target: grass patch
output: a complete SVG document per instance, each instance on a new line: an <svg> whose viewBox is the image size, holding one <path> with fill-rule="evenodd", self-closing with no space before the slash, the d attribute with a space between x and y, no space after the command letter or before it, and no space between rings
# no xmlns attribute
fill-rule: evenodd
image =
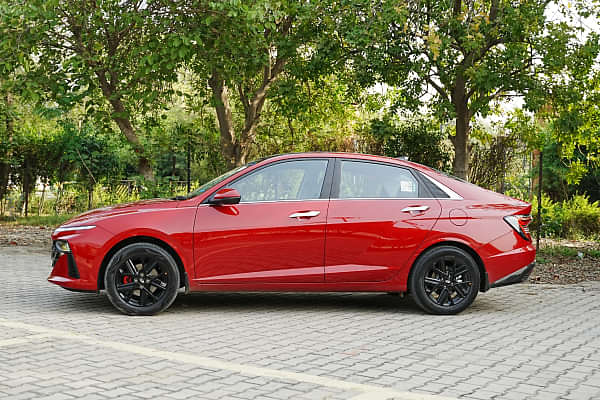
<svg viewBox="0 0 600 400"><path fill-rule="evenodd" d="M587 257L596 259L600 259L600 249L586 248L576 248L565 246L560 246L555 245L543 247L537 251L538 256L538 260L542 260L547 261L548 258L562 257L563 258L578 258L580 253Z"/></svg>
<svg viewBox="0 0 600 400"><path fill-rule="evenodd" d="M60 225L68 220L74 216L71 214L64 215L35 216L23 217L12 217L6 216L0 217L0 223L10 225L42 226L53 227Z"/></svg>
<svg viewBox="0 0 600 400"><path fill-rule="evenodd" d="M586 251L586 254L591 257L594 258L600 259L600 249L591 249Z"/></svg>

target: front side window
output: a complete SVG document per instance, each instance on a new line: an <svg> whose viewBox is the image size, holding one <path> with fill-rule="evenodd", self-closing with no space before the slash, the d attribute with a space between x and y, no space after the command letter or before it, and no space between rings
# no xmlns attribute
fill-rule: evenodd
<svg viewBox="0 0 600 400"><path fill-rule="evenodd" d="M419 184L413 175L406 169L383 164L343 160L341 163L339 197L343 198L415 198L419 197Z"/></svg>
<svg viewBox="0 0 600 400"><path fill-rule="evenodd" d="M231 170L215 178L199 187L190 193L185 197L190 198L200 195L236 173L239 172L253 164L254 163L250 163L245 165Z"/></svg>
<svg viewBox="0 0 600 400"><path fill-rule="evenodd" d="M310 159L282 162L268 166L241 178L228 186L238 190L241 195L241 203L248 202L273 201L296 200L319 199L327 167L328 160L314 160Z"/></svg>

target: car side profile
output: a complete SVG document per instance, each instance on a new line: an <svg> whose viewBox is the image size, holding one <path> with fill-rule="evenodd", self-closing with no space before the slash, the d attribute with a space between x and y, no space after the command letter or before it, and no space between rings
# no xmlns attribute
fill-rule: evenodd
<svg viewBox="0 0 600 400"><path fill-rule="evenodd" d="M95 292L104 290L112 304L123 313L134 315L151 315L169 308L179 292L214 291L340 291L409 293L424 311L434 314L456 314L466 309L481 291L526 280L534 267L535 252L528 229L531 207L528 203L489 191L413 162L378 156L342 153L299 153L273 156L253 162L228 172L184 196L173 199L156 199L98 209L79 215L56 229L52 235L52 272L47 280L70 290Z"/></svg>

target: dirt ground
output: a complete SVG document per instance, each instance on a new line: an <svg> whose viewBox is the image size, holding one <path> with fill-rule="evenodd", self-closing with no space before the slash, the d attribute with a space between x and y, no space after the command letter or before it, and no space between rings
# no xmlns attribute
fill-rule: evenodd
<svg viewBox="0 0 600 400"><path fill-rule="evenodd" d="M568 284L589 281L600 281L600 258L589 255L590 250L600 251L600 243L594 242L544 239L541 244L542 251L538 256L538 263L530 278L530 283ZM51 243L50 236L53 228L41 226L22 226L6 224L0 224L0 246L28 246L50 250ZM577 255L569 254L563 254L566 252L546 252L549 247L564 247L576 250L569 253L578 253Z"/></svg>
<svg viewBox="0 0 600 400"><path fill-rule="evenodd" d="M541 250L538 254L536 267L533 272L530 278L530 283L543 283L566 284L577 283L585 281L600 281L600 243L589 241L579 241L548 239L542 239L540 246ZM554 249L559 249L564 251L551 251ZM588 253L594 253L593 256ZM568 252L566 250L573 250Z"/></svg>

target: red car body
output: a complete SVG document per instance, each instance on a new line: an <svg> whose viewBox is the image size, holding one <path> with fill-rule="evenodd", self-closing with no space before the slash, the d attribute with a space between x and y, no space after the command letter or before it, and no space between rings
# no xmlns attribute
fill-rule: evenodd
<svg viewBox="0 0 600 400"><path fill-rule="evenodd" d="M504 220L504 216L529 214L532 205L444 175L423 165L397 159L359 154L333 153L283 154L264 159L237 172L197 196L178 200L155 199L93 210L73 218L52 234L53 241L67 241L71 250L67 254L53 249L53 270L47 280L68 289L82 291L104 290L104 273L111 256L125 245L139 241L151 242L165 248L177 262L186 291L337 291L406 292L412 267L419 256L427 250L440 245L454 246L468 252L477 263L481 274L480 292L492 287L521 281L527 277L534 265L535 251L527 231L519 232ZM273 163L300 159L328 160L333 172L340 159L397 166L410 171L424 183L435 185L450 193L449 197L340 199L337 195L335 171L324 178L322 198L294 201L251 202L227 205L212 205L206 201L240 177ZM293 213L318 213L318 216L289 218ZM400 212L421 207L424 211Z"/></svg>

